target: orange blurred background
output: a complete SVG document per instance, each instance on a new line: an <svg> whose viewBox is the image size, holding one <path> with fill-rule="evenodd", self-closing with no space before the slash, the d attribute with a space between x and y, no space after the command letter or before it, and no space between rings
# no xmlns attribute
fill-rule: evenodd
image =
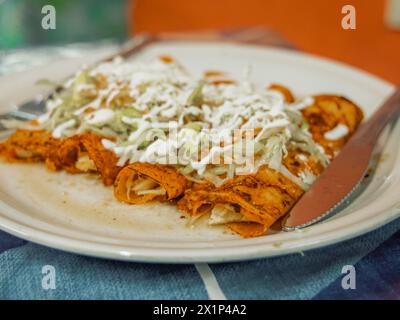
<svg viewBox="0 0 400 320"><path fill-rule="evenodd" d="M379 0L243 0L132 0L129 6L129 25L130 33L137 32L177 32L255 26L266 26L277 31L297 48L301 50L321 55L345 62L361 68L392 82L400 84L400 32L388 29L384 24L385 1ZM341 23L343 15L341 12L343 5L352 4L356 8L357 30L342 30Z"/></svg>

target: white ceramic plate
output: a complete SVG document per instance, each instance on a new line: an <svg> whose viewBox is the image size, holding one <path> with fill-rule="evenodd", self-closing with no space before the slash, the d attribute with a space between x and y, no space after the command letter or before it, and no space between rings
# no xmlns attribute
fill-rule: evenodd
<svg viewBox="0 0 400 320"><path fill-rule="evenodd" d="M362 195L347 208L329 220L299 232L279 233L251 239L242 239L218 227L211 227L201 223L193 228L187 227L187 219L183 219L173 206L154 204L143 206L129 206L117 202L112 195L112 188L105 188L96 178L80 175L47 172L43 165L13 165L0 163L0 228L19 237L51 247L91 256L134 261L183 263L196 262L221 262L242 260L281 255L319 247L345 240L370 231L398 217L400 212L398 193L400 166L400 154L396 138L400 133L400 126L396 126L395 131L382 137L383 155L372 181ZM275 81L289 86L299 96L317 93L334 93L346 96L358 103L369 116L394 89L393 85L353 68L313 56L290 51L262 47L225 44L180 42L152 45L133 59L148 59L161 54L173 55L195 74L211 68L226 71L236 78L240 77L248 63L252 66L254 81L261 86ZM33 84L35 79L46 78L60 79L71 73L71 66L77 62L61 61L47 68L42 68L0 79L0 97L1 112L6 111L13 104L32 97L39 91Z"/></svg>

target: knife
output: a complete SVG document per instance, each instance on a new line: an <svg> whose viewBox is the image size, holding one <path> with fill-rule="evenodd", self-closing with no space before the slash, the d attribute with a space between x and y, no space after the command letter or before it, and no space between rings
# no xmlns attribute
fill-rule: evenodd
<svg viewBox="0 0 400 320"><path fill-rule="evenodd" d="M303 196L290 212L288 217L284 223L283 231L291 231L307 227L331 216L344 204L357 188L366 173L374 147L379 137L379 135L389 122L398 117L400 113L400 87L397 87L394 92L374 114L364 123L360 127L338 155L307 192Z"/></svg>

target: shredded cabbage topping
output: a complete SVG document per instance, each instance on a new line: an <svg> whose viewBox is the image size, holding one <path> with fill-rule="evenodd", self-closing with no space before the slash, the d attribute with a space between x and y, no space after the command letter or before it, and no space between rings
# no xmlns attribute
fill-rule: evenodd
<svg viewBox="0 0 400 320"><path fill-rule="evenodd" d="M175 164L179 171L193 181L205 179L219 186L237 174L246 174L254 172L262 165L267 165L281 172L292 179L302 187L307 188L313 180L310 172L305 172L299 177L294 176L281 164L290 143L298 148L316 156L325 167L329 161L322 148L314 142L299 110L312 102L309 97L291 104L286 104L283 97L278 91L268 90L259 90L246 78L241 81L221 81L218 85L206 77L193 77L178 63L172 60L158 59L148 63L133 62L117 58L110 62L103 63L91 68L85 67L63 85L63 90L56 92L46 104L47 112L37 119L40 129L50 130L55 138L62 138L89 131L110 138L103 140L103 145L119 157L119 165L136 162ZM250 166L247 158L250 153L254 158Z"/></svg>

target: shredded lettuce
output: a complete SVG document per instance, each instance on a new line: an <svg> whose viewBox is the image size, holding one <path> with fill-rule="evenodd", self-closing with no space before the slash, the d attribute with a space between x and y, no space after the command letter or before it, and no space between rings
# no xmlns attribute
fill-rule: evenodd
<svg viewBox="0 0 400 320"><path fill-rule="evenodd" d="M187 103L190 106L201 106L203 102L203 96L202 92L204 85L204 81L200 81L195 88L189 97Z"/></svg>

